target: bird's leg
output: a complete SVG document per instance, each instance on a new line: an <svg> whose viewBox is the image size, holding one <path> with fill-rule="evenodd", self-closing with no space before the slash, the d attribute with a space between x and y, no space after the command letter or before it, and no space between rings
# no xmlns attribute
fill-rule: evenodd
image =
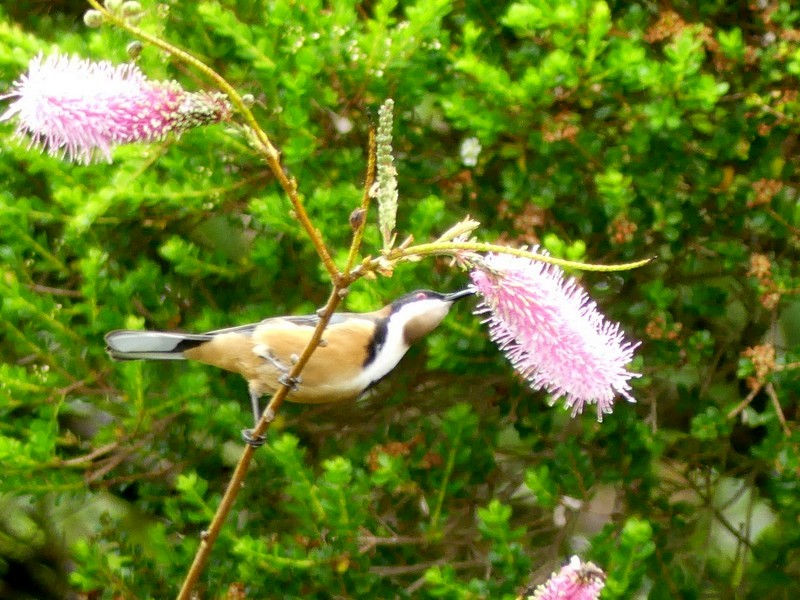
<svg viewBox="0 0 800 600"><path fill-rule="evenodd" d="M250 389L250 396L254 419L254 426L256 428L261 418L260 403L260 395L252 386ZM264 436L253 436L253 429L242 429L242 437L245 442L254 448L258 448L264 444L266 439Z"/></svg>
<svg viewBox="0 0 800 600"><path fill-rule="evenodd" d="M251 389L250 392L251 405L253 413L254 419L254 426L257 425L261 417L260 402L260 395L256 391Z"/></svg>
<svg viewBox="0 0 800 600"><path fill-rule="evenodd" d="M258 344L253 349L254 353L268 362L281 374L278 379L279 384L287 386L291 391L298 391L301 380L299 377L290 377L291 368L285 364L273 354L270 348L263 344ZM251 386L250 394L255 426L257 426L262 416L260 409L260 393ZM265 436L254 436L251 429L246 429L242 431L242 436L245 442L256 448L264 444L265 440ZM292 366L298 360L296 356L292 355Z"/></svg>
<svg viewBox="0 0 800 600"><path fill-rule="evenodd" d="M290 388L293 391L297 391L302 380L300 377L294 377L290 376L290 367L286 365L277 358L267 346L261 344L254 347L254 352L259 356L271 363L282 375L277 379L280 384ZM292 366L297 362L298 358L295 354L291 356Z"/></svg>

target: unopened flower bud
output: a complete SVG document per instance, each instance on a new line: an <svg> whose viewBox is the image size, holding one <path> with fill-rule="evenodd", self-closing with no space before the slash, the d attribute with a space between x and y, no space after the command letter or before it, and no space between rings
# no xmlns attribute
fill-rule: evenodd
<svg viewBox="0 0 800 600"><path fill-rule="evenodd" d="M141 54L143 50L143 44L138 41L133 41L128 44L126 48L126 52L130 60L134 61L138 59Z"/></svg>
<svg viewBox="0 0 800 600"><path fill-rule="evenodd" d="M143 11L141 3L135 0L128 0L122 3L120 14L125 18L129 18L133 17L140 16Z"/></svg>
<svg viewBox="0 0 800 600"><path fill-rule="evenodd" d="M357 230L363 224L365 217L366 211L361 208L357 208L351 212L349 219L350 226L353 230Z"/></svg>
<svg viewBox="0 0 800 600"><path fill-rule="evenodd" d="M104 21L103 15L100 11L91 9L93 10L88 10L84 13L83 20L85 25L90 28L98 28L102 26Z"/></svg>

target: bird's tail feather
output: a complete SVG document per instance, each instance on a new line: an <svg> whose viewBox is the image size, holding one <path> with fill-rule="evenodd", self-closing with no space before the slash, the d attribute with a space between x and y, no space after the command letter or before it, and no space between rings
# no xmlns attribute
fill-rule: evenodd
<svg viewBox="0 0 800 600"><path fill-rule="evenodd" d="M185 359L183 352L213 339L213 335L205 334L188 334L168 332L121 330L116 330L106 335L107 350L112 358L116 360L135 360L139 359L154 360L181 360Z"/></svg>

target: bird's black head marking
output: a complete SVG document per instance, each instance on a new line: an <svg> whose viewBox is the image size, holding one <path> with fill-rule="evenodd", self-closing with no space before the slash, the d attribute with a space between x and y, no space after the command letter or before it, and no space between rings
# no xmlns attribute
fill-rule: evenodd
<svg viewBox="0 0 800 600"><path fill-rule="evenodd" d="M410 303L427 299L444 299L444 295L434 291L428 290L417 290L406 294L398 298L391 304L394 311L405 305Z"/></svg>
<svg viewBox="0 0 800 600"><path fill-rule="evenodd" d="M446 294L440 293L435 291L422 289L411 292L404 295L395 300L392 304L393 312L405 305L410 303L424 300L435 299L447 302L453 302L461 298L474 294L473 289L467 288L457 292Z"/></svg>

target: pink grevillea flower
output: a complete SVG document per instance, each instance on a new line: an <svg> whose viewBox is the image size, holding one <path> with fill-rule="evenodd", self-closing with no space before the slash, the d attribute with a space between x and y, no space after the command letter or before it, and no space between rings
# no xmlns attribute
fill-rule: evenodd
<svg viewBox="0 0 800 600"><path fill-rule="evenodd" d="M618 324L606 321L599 312L596 305L573 278L565 279L562 270L554 265L505 254L493 254L485 257L484 263L471 272L473 287L483 299L475 314L487 314L491 337L505 353L518 372L529 381L534 390L544 389L558 398L565 397L567 407L571 407L573 416L582 412L585 404L597 404L597 418L601 422L603 415L611 412L614 399L618 394L633 402L629 380L640 375L628 371L626 367L632 358L634 349L639 346L625 341Z"/></svg>
<svg viewBox="0 0 800 600"><path fill-rule="evenodd" d="M22 76L14 83L11 91L0 99L15 98L0 120L17 119L17 136L30 135L31 145L39 146L55 156L64 156L81 163L89 163L99 157L110 162L112 146L119 144L163 140L170 132L177 135L191 128L228 119L230 115L230 105L222 94L188 93L175 81L160 82L148 80L136 65L131 64L113 65L109 61L93 62L76 57L54 54L45 59L41 54L30 61L27 74Z"/></svg>
<svg viewBox="0 0 800 600"><path fill-rule="evenodd" d="M534 590L533 595L528 596L528 600L597 600L605 584L605 576L602 570L591 562L582 563L577 556L573 556L568 564L552 575L546 583L539 586Z"/></svg>

